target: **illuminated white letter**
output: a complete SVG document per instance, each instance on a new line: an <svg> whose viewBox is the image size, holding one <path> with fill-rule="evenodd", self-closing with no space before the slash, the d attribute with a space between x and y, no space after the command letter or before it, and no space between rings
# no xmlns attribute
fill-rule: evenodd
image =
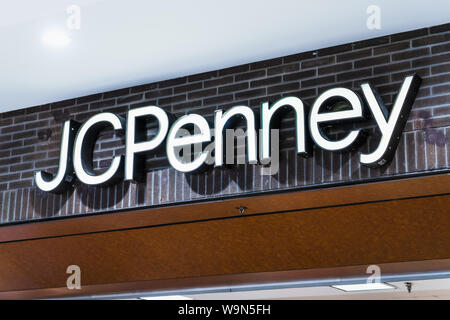
<svg viewBox="0 0 450 320"><path fill-rule="evenodd" d="M232 119L236 116L246 119L247 129L247 154L248 162L252 164L257 163L257 155L255 122L253 110L246 106L235 106L224 113L220 110L215 111L215 166L223 166L223 130L232 126Z"/></svg>
<svg viewBox="0 0 450 320"><path fill-rule="evenodd" d="M167 133L169 126L169 120L167 114L161 108L154 106L145 107L129 110L127 118L126 139L125 172L125 180L141 180L143 175L143 157L136 154L138 153L144 153L153 150L163 142ZM138 117L152 116L157 118L159 129L155 137L149 141L142 141L146 138L145 124L143 120Z"/></svg>
<svg viewBox="0 0 450 320"><path fill-rule="evenodd" d="M270 108L268 102L262 103L261 112L261 128L260 133L263 135L260 138L260 161L264 162L268 162L271 156L270 152L271 144L270 138L271 120L279 121L279 117L273 115L277 113L288 112L290 108L294 109L296 117L296 131L297 153L303 155L307 155L311 153L310 146L305 128L304 104L298 97L286 97L276 101Z"/></svg>
<svg viewBox="0 0 450 320"><path fill-rule="evenodd" d="M175 121L168 134L166 147L166 151L169 162L176 170L183 172L191 172L200 168L204 163L208 155L208 151L202 151L198 157L191 162L185 162L178 158L176 152L175 148L182 147L188 145L207 142L211 140L210 128L205 118L197 114L191 114L182 117ZM200 130L200 134L196 134L179 137L177 133L182 127L189 125L194 125Z"/></svg>
<svg viewBox="0 0 450 320"><path fill-rule="evenodd" d="M73 183L74 176L73 176L72 153L73 144L76 133L80 125L76 122L72 120L64 121L62 131L60 151L59 166L57 174L53 177L53 175L47 172L39 171L35 173L35 180L37 187L43 191L58 193L63 191Z"/></svg>
<svg viewBox="0 0 450 320"><path fill-rule="evenodd" d="M360 131L359 129L351 130L345 138L334 141L327 138L325 133L321 129L319 125L320 123L329 122L344 121L350 119L362 119L363 117L362 102L358 95L350 89L342 88L333 88L322 93L316 100L313 105L310 116L310 127L311 137L317 145L323 149L331 151L344 150L354 143L358 136ZM341 100L347 100L351 108L350 110L337 111L324 113L324 112L319 113L323 105L329 103Z"/></svg>
<svg viewBox="0 0 450 320"><path fill-rule="evenodd" d="M387 110L378 94L374 91L368 83L361 84L364 95L381 133L381 138L377 148L372 152L368 154L360 154L360 163L373 167L382 166L390 161L394 155L402 132L406 123L419 86L421 81L420 76L414 75L405 78L393 105L391 113Z"/></svg>
<svg viewBox="0 0 450 320"><path fill-rule="evenodd" d="M75 173L80 181L89 185L103 185L113 181L110 180L119 178L122 173L120 169L122 162L122 157L118 155L114 157L109 168L106 171L99 175L95 175L93 168L93 152L98 134L102 130L110 124L116 130L123 130L125 122L123 118L112 113L105 112L93 116L82 125L78 131L75 141L73 157Z"/></svg>

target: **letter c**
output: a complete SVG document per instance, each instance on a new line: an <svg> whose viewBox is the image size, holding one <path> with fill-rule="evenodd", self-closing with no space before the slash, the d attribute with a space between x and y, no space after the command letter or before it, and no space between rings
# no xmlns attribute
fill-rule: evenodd
<svg viewBox="0 0 450 320"><path fill-rule="evenodd" d="M106 185L122 177L123 156L115 155L109 168L101 174L97 175L96 174L93 169L93 153L95 145L99 132L109 125L111 125L115 131L120 130L124 130L125 124L125 119L112 113L104 112L93 116L84 123L79 129L75 140L73 154L73 163L76 176L82 182L88 185Z"/></svg>

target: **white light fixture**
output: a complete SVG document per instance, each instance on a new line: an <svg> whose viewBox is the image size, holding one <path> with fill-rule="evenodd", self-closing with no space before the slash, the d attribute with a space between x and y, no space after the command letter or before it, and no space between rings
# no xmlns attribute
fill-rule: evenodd
<svg viewBox="0 0 450 320"><path fill-rule="evenodd" d="M156 296L142 297L139 299L148 300L193 300L193 298L188 297L180 295L168 295L166 296Z"/></svg>
<svg viewBox="0 0 450 320"><path fill-rule="evenodd" d="M45 32L42 39L44 43L50 46L57 47L63 47L68 45L71 41L71 40L67 33L62 30L59 30L55 29L53 30L49 30Z"/></svg>
<svg viewBox="0 0 450 320"><path fill-rule="evenodd" d="M359 284L337 285L332 285L331 287L347 292L364 291L385 290L391 290L396 289L396 287L386 283L376 282L374 283L363 283Z"/></svg>

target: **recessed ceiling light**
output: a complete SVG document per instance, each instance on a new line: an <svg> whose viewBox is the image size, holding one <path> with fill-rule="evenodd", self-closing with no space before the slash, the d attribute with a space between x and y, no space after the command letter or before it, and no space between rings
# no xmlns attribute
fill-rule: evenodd
<svg viewBox="0 0 450 320"><path fill-rule="evenodd" d="M155 296L141 297L141 299L146 300L193 300L193 298L188 297L180 295L168 295L166 296Z"/></svg>
<svg viewBox="0 0 450 320"><path fill-rule="evenodd" d="M67 33L61 30L49 30L44 33L43 38L42 38L45 44L55 47L62 47L68 45L71 41L71 40Z"/></svg>
<svg viewBox="0 0 450 320"><path fill-rule="evenodd" d="M386 283L380 283L374 282L376 283L363 283L359 284L339 285L332 285L331 287L344 291L348 292L361 291L382 290L389 290L396 289L396 287Z"/></svg>

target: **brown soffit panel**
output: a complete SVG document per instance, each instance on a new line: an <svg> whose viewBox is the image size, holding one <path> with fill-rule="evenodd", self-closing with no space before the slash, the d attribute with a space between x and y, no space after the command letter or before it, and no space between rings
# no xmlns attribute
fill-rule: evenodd
<svg viewBox="0 0 450 320"><path fill-rule="evenodd" d="M69 235L61 237L10 242L0 244L0 292L62 288L67 280L66 267L72 264L80 265L82 272L82 286L104 286L114 284L189 278L197 279L197 283L206 277L328 268L335 268L362 265L450 259L450 233L449 195L434 196L296 211L229 218L81 235Z"/></svg>
<svg viewBox="0 0 450 320"><path fill-rule="evenodd" d="M70 217L48 221L26 223L15 225L8 225L0 227L0 242L49 237L71 234L82 234L112 230L142 227L229 217L239 216L239 207L245 207L245 215L263 214L273 212L281 212L338 206L360 203L364 203L445 194L450 193L450 174L440 174L436 175L348 186L315 190L255 196L229 200L215 201L138 210L116 213L110 213L80 217Z"/></svg>
<svg viewBox="0 0 450 320"><path fill-rule="evenodd" d="M367 278L367 265L358 265L354 266L313 269L252 273L235 274L186 278L128 282L93 285L84 285L78 290L69 290L65 287L0 292L0 299L25 299L48 298L101 296L119 294L143 294L153 292L179 292L185 290L202 290L246 285L248 287L256 285L272 284L276 283L280 285L320 279L324 281L330 281L360 278ZM450 259L442 259L438 260L414 261L378 264L384 276L398 276L425 273L439 273L443 271L448 272L450 268Z"/></svg>

